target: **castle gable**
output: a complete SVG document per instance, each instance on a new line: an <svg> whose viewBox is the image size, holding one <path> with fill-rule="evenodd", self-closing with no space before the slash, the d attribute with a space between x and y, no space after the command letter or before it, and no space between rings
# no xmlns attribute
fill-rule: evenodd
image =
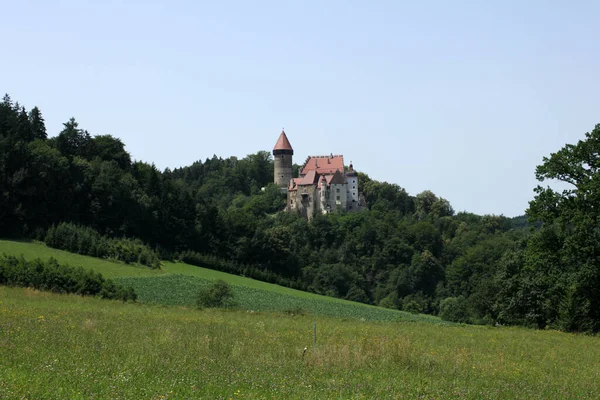
<svg viewBox="0 0 600 400"><path fill-rule="evenodd" d="M313 185L318 182L317 181L318 175L315 170L311 170L305 175L302 178L298 184L298 185L303 186L309 185Z"/></svg>
<svg viewBox="0 0 600 400"><path fill-rule="evenodd" d="M343 174L339 171L341 170L336 170L336 171L332 176L331 180L327 183L332 184L344 184L347 182L346 181Z"/></svg>

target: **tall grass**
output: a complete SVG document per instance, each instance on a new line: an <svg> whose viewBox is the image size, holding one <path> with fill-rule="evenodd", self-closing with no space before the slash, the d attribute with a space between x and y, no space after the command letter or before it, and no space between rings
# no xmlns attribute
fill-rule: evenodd
<svg viewBox="0 0 600 400"><path fill-rule="evenodd" d="M0 398L121 398L178 399L194 398L237 399L278 398L305 399L346 398L495 399L542 399L555 398L594 399L600 397L599 338L550 331L434 325L426 323L371 322L276 314L144 306L87 298L0 287ZM312 347L312 324L317 323L318 337L316 349Z"/></svg>

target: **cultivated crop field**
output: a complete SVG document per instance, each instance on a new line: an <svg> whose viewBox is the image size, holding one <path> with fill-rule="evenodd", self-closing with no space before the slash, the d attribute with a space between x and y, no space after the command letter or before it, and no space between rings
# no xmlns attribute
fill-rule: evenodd
<svg viewBox="0 0 600 400"><path fill-rule="evenodd" d="M197 310L179 307L152 306L38 292L28 289L0 287L0 398L94 398L163 399L214 398L221 399L324 398L517 399L547 399L551 398L594 399L600 397L600 343L596 337L524 329L488 328L453 325L436 325L424 322L364 322L359 320L240 311ZM312 347L312 323L318 326L318 346Z"/></svg>
<svg viewBox="0 0 600 400"><path fill-rule="evenodd" d="M80 255L50 248L40 243L31 243L0 240L0 254L4 253L16 256L22 255L27 259L55 257L59 262L92 269L122 284L134 287L140 303L147 304L177 306L194 306L197 293L201 287L216 279L221 279L232 285L235 301L240 309L250 311L280 311L352 318L381 321L426 321L439 324L448 324L436 317L424 315L417 315L309 293L222 272L180 263L164 262L161 270L152 270L148 268Z"/></svg>
<svg viewBox="0 0 600 400"><path fill-rule="evenodd" d="M280 311L291 314L306 313L317 315L321 315L377 321L428 321L438 324L449 324L437 318L424 315L418 315L377 307L370 307L362 304L347 302L331 301L317 297L302 297L246 286L232 285L236 307L248 311ZM195 298L201 287L206 285L211 281L200 277L170 274L155 277L133 278L118 278L116 282L134 287L140 302L147 304L158 304L174 306L186 306L193 307L195 303Z"/></svg>

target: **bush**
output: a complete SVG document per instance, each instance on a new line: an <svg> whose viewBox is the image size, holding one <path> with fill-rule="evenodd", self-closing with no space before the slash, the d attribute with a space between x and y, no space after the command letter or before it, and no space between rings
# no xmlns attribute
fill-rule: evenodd
<svg viewBox="0 0 600 400"><path fill-rule="evenodd" d="M22 257L17 257L2 255L0 259L0 285L23 287L30 287L40 290L50 291L58 293L72 293L90 296L98 296L108 299L119 299L125 301L130 300L134 301L138 298L132 287L124 288L113 281L105 278L100 274L90 270L86 270L81 267L73 267L59 264L55 259L51 258L47 261L36 259L28 262Z"/></svg>
<svg viewBox="0 0 600 400"><path fill-rule="evenodd" d="M440 303L440 309L439 316L444 320L454 322L464 323L469 322L469 316L467 308L466 299L462 296L457 297L450 297L443 299Z"/></svg>
<svg viewBox="0 0 600 400"><path fill-rule="evenodd" d="M303 316L307 314L306 310L305 310L301 307L297 305L284 309L283 312L284 314L292 316Z"/></svg>
<svg viewBox="0 0 600 400"><path fill-rule="evenodd" d="M233 261L217 257L213 255L207 255L188 250L180 253L177 256L178 260L182 261L188 264L243 276L266 282L273 283L294 288L300 290L306 290L307 286L300 281L282 277L276 273L258 266L240 264Z"/></svg>
<svg viewBox="0 0 600 400"><path fill-rule="evenodd" d="M397 292L393 292L389 294L379 302L379 306L391 309L398 309L398 297Z"/></svg>
<svg viewBox="0 0 600 400"><path fill-rule="evenodd" d="M410 300L403 303L403 310L409 312L413 314L417 314L422 312L422 308L420 303L415 300Z"/></svg>
<svg viewBox="0 0 600 400"><path fill-rule="evenodd" d="M230 285L222 280L217 280L202 288L198 294L197 299L197 306L200 308L215 308L230 307L234 305L233 297L233 293Z"/></svg>
<svg viewBox="0 0 600 400"><path fill-rule="evenodd" d="M346 296L346 299L351 301L363 303L370 304L371 302L369 298L364 289L361 288L355 285L352 285Z"/></svg>
<svg viewBox="0 0 600 400"><path fill-rule="evenodd" d="M50 228L45 237L45 243L50 247L80 254L88 255L100 258L111 259L122 261L126 263L138 263L154 269L160 268L160 261L157 252L153 250L138 239L123 238L118 239L100 235L98 232L91 228L64 222Z"/></svg>
<svg viewBox="0 0 600 400"><path fill-rule="evenodd" d="M426 297L420 293L411 294L404 297L401 302L402 306L402 310L415 314L422 313L422 314L429 313L431 310L430 301L428 297Z"/></svg>

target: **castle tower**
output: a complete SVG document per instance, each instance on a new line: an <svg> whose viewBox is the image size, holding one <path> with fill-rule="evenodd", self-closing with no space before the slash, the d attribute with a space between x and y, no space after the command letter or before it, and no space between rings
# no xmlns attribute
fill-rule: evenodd
<svg viewBox="0 0 600 400"><path fill-rule="evenodd" d="M325 176L326 175L321 175L320 182L320 207L322 214L326 214L328 210L327 209L327 182Z"/></svg>
<svg viewBox="0 0 600 400"><path fill-rule="evenodd" d="M274 183L282 188L287 188L292 177L292 163L293 149L283 129L273 149L274 163Z"/></svg>

